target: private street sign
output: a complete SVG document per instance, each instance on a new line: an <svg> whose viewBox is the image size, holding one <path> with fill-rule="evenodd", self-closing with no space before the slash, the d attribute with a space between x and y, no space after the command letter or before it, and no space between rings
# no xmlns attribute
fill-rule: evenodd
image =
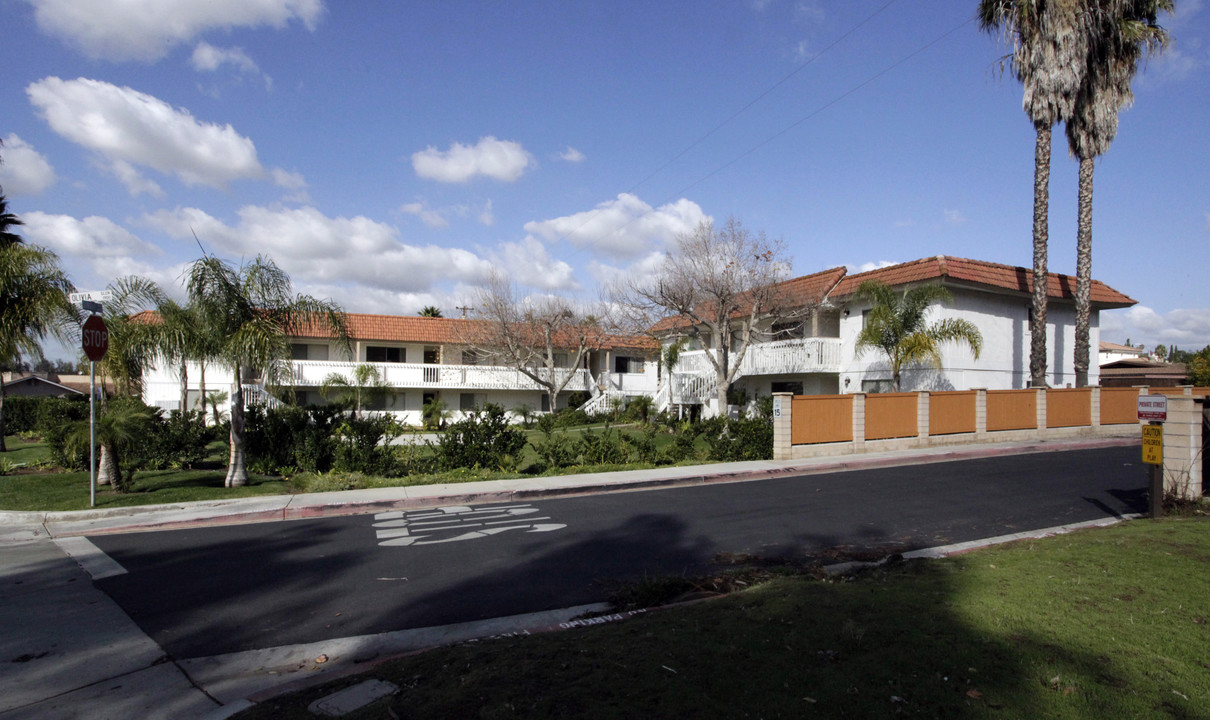
<svg viewBox="0 0 1210 720"><path fill-rule="evenodd" d="M1162 422L1166 421L1167 409L1167 397L1163 395L1139 395L1137 405L1138 419L1141 421L1153 421Z"/></svg>

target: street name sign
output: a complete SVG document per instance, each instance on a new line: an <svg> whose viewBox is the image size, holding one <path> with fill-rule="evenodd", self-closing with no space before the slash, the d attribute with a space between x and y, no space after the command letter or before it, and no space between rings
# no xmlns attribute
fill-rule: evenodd
<svg viewBox="0 0 1210 720"><path fill-rule="evenodd" d="M85 301L100 302L112 302L113 292L109 290L103 290L101 291L95 291L70 293L69 297L69 301L74 304L79 304Z"/></svg>
<svg viewBox="0 0 1210 720"><path fill-rule="evenodd" d="M1148 425L1142 427L1142 459L1144 463L1154 465L1163 465L1163 425Z"/></svg>
<svg viewBox="0 0 1210 720"><path fill-rule="evenodd" d="M1139 395L1137 405L1138 419L1141 421L1156 421L1161 422L1166 421L1167 409L1167 397L1163 395Z"/></svg>
<svg viewBox="0 0 1210 720"><path fill-rule="evenodd" d="M90 315L81 328L82 344L82 349L90 361L96 362L101 360L106 354L109 342L107 326L100 315Z"/></svg>

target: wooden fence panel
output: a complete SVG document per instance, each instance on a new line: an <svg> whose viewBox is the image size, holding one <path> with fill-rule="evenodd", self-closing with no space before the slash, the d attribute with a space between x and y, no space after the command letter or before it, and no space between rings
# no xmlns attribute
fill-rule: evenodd
<svg viewBox="0 0 1210 720"><path fill-rule="evenodd" d="M1008 430L1037 429L1037 404L1036 399L1037 391L1032 388L1022 390L987 391L987 430L990 432Z"/></svg>
<svg viewBox="0 0 1210 720"><path fill-rule="evenodd" d="M974 433L976 429L976 409L977 391L958 391L930 392L929 397L929 436L964 433Z"/></svg>
<svg viewBox="0 0 1210 720"><path fill-rule="evenodd" d="M1100 388L1100 425L1129 424L1138 424L1137 401L1139 392L1138 388Z"/></svg>
<svg viewBox="0 0 1210 720"><path fill-rule="evenodd" d="M852 424L852 414L853 394L827 395L795 396L792 401L792 416L791 443L795 445L834 442L849 442L853 441Z"/></svg>
<svg viewBox="0 0 1210 720"><path fill-rule="evenodd" d="M1073 388L1071 389L1051 389L1046 392L1046 428L1073 427L1091 427L1091 388Z"/></svg>
<svg viewBox="0 0 1210 720"><path fill-rule="evenodd" d="M871 440L907 437L914 437L918 435L918 394L914 392L908 393L890 393L868 394L865 400L865 440Z"/></svg>

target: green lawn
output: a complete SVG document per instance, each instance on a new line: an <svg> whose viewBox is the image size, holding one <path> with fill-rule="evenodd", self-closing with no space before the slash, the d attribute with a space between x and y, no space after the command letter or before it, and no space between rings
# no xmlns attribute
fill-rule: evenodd
<svg viewBox="0 0 1210 720"><path fill-rule="evenodd" d="M101 508L222 499L292 492L286 482L279 478L253 475L249 485L239 488L224 488L225 469L221 450L226 446L217 443L205 469L146 471L136 473L131 492L117 494L104 485L97 488L96 507ZM0 510L23 511L78 510L90 508L89 472L23 472L24 468L0 477ZM5 438L9 451L0 455L0 460L24 463L29 468L49 460L45 445L39 442L26 442L14 435Z"/></svg>
<svg viewBox="0 0 1210 720"><path fill-rule="evenodd" d="M929 718L1210 718L1210 521L1205 516L1145 521L987 549L938 561L913 561L830 582L786 576L721 599L649 612L622 622L542 635L481 642L436 650L380 665L367 673L264 703L237 718L311 718L308 703L368 677L391 681L403 691L346 718L690 718L924 717Z"/></svg>

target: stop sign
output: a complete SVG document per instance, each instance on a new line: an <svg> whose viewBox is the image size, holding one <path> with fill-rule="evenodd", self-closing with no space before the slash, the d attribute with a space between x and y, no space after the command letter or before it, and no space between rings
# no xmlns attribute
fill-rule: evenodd
<svg viewBox="0 0 1210 720"><path fill-rule="evenodd" d="M100 361L106 354L109 342L107 327L101 315L91 315L82 326L82 349L90 361Z"/></svg>

